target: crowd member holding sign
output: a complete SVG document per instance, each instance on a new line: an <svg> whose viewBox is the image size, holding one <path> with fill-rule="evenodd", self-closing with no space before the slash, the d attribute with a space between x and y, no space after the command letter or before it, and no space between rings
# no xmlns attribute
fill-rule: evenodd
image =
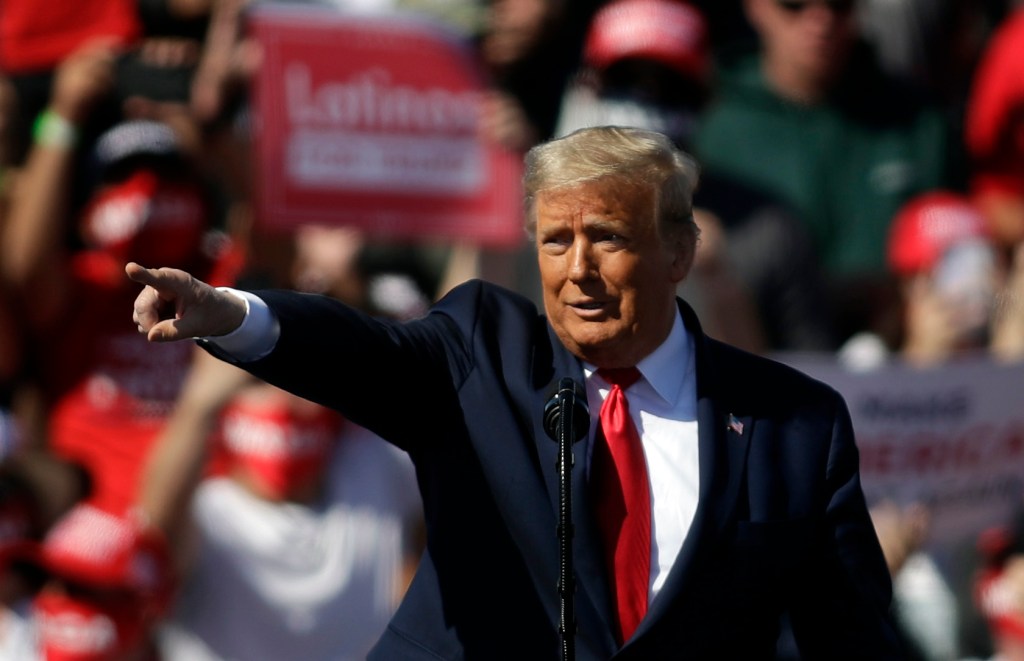
<svg viewBox="0 0 1024 661"><path fill-rule="evenodd" d="M697 236L690 209L697 164L661 134L631 128L595 127L537 146L526 155L525 200L543 284L544 316L528 300L492 284L474 280L455 288L425 316L403 324L377 320L330 298L284 291L245 292L216 289L180 270L127 264L128 277L143 285L132 314L139 331L155 344L193 338L221 358L300 396L333 408L407 451L415 464L426 517L427 548L401 606L369 659L553 659L559 654L557 445L547 437L543 414L554 387L571 378L589 405L589 422L572 468L576 627L565 630L579 659L774 658L781 617L789 615L800 651L809 659L894 659L903 657L889 617L890 581L860 487L857 451L845 402L835 391L783 365L733 349L704 335L692 310L674 295L693 258Z"/></svg>

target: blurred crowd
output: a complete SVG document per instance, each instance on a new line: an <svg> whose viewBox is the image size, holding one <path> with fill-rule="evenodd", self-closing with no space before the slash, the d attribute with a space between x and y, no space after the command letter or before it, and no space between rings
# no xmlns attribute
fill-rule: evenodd
<svg viewBox="0 0 1024 661"><path fill-rule="evenodd" d="M416 317L455 283L473 277L490 278L538 299L531 245L500 251L445 238L415 241L371 235L352 227L306 224L292 231L270 230L254 221L254 190L275 184L254 179L250 84L263 54L246 29L248 15L265 0L79 0L72 3L0 2L0 659L362 659L393 613L424 543L418 492L408 459L355 423L256 381L188 344L148 345L130 322L136 287L123 276L125 262L184 268L210 282L239 288L281 286L330 295L395 321ZM701 235L698 257L679 293L696 307L708 333L757 353L821 352L860 370L899 360L924 368L972 354L1007 364L1024 358L1024 4L1008 0L293 0L353 12L393 11L420 14L465 37L487 80L480 107L479 138L516 153L586 125L623 124L658 129L696 156L703 170L694 208ZM966 605L935 586L928 601L899 603L909 645L921 659L1024 659L1024 523L1011 522L980 537L976 590ZM875 521L893 575L929 581L928 559L917 552L927 535L928 512L880 502Z"/></svg>

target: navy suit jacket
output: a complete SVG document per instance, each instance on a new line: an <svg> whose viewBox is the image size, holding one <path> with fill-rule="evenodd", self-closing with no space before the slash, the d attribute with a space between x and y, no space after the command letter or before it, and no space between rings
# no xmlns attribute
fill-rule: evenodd
<svg viewBox="0 0 1024 661"><path fill-rule="evenodd" d="M557 445L543 431L542 409L560 378L585 379L580 361L563 347L546 320L529 300L494 285L474 280L453 290L422 319L403 324L380 321L326 297L277 291L257 291L280 320L281 337L269 356L240 366L271 383L330 407L408 451L415 465L427 525L427 546L412 585L370 659L558 660L559 656ZM891 584L859 483L858 457L846 404L833 389L778 363L740 351L705 336L691 308L678 301L685 325L695 338L701 490L695 519L667 581L632 638L621 647L615 642L610 595L597 535L588 511L585 462L577 460L572 468L578 659L773 659L782 615L787 615L804 659L900 659L889 611Z"/></svg>

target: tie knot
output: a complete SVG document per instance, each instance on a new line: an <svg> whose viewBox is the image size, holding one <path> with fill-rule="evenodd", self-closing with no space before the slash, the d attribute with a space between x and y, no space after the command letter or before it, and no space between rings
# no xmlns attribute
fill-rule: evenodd
<svg viewBox="0 0 1024 661"><path fill-rule="evenodd" d="M626 368L603 368L598 370L599 375L610 384L619 386L620 389L625 390L641 378L641 374L636 367L628 367Z"/></svg>

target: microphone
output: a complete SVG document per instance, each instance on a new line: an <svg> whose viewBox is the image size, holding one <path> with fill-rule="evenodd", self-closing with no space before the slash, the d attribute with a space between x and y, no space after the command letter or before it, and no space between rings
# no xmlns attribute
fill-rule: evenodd
<svg viewBox="0 0 1024 661"><path fill-rule="evenodd" d="M545 406L543 416L544 429L550 438L555 442L559 442L560 423L563 415L568 416L566 420L572 442L577 442L585 437L589 431L590 419L586 392L583 386L571 378L567 377L561 379L556 390Z"/></svg>

